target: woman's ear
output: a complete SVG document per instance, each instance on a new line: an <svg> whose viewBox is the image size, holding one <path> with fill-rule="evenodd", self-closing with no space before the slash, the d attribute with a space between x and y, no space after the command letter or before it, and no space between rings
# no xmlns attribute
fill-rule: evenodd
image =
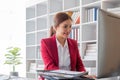
<svg viewBox="0 0 120 80"><path fill-rule="evenodd" d="M56 32L56 28L58 27L53 26L53 28Z"/></svg>

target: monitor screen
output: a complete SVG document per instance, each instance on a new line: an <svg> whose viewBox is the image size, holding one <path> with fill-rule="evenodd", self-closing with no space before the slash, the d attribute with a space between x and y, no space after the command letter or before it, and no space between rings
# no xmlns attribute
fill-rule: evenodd
<svg viewBox="0 0 120 80"><path fill-rule="evenodd" d="M98 42L97 44L98 48L98 52L96 65L97 71L97 77L100 78L105 78L115 76L119 76L120 74L120 16L117 15L103 10L101 9L99 9L98 12L98 22L97 27L98 25L97 30L98 37L97 38Z"/></svg>

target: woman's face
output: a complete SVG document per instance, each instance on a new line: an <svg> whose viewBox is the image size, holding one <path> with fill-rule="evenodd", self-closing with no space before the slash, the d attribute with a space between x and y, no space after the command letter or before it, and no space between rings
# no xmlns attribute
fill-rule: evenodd
<svg viewBox="0 0 120 80"><path fill-rule="evenodd" d="M69 35L71 31L72 26L71 28L72 24L72 21L69 19L65 21L60 24L58 24L60 25L56 27L56 35L57 37L65 39L68 38Z"/></svg>

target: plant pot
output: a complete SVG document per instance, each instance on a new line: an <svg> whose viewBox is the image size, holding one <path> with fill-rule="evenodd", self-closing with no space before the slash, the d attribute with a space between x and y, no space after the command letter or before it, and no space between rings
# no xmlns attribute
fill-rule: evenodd
<svg viewBox="0 0 120 80"><path fill-rule="evenodd" d="M10 72L10 76L18 76L18 72Z"/></svg>

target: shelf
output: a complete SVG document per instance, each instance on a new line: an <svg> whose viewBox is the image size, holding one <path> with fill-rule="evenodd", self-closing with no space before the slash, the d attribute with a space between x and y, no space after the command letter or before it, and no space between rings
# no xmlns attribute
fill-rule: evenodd
<svg viewBox="0 0 120 80"><path fill-rule="evenodd" d="M96 62L96 60L88 59L82 59L82 61L87 61Z"/></svg>
<svg viewBox="0 0 120 80"><path fill-rule="evenodd" d="M87 67L96 67L96 60L83 60L83 64Z"/></svg>
<svg viewBox="0 0 120 80"><path fill-rule="evenodd" d="M37 59L35 60L42 61L41 57L40 59Z"/></svg>
<svg viewBox="0 0 120 80"><path fill-rule="evenodd" d="M80 5L80 0L73 0L67 1L69 0L64 0L64 10L76 7L79 7Z"/></svg>
<svg viewBox="0 0 120 80"><path fill-rule="evenodd" d="M63 9L62 5L63 6L62 2L63 4L62 0L50 0L49 3L49 7L48 5L49 9L49 13L51 13L58 12L63 10Z"/></svg>
<svg viewBox="0 0 120 80"><path fill-rule="evenodd" d="M38 5L36 4L42 3L47 1L49 0L27 0L26 2L26 6L27 8L33 6Z"/></svg>
<svg viewBox="0 0 120 80"><path fill-rule="evenodd" d="M26 32L27 36L29 34L35 34L37 32L35 31L29 31L31 32Z"/></svg>
<svg viewBox="0 0 120 80"><path fill-rule="evenodd" d="M32 7L26 8L26 19L34 18L35 16L35 6L30 6Z"/></svg>
<svg viewBox="0 0 120 80"><path fill-rule="evenodd" d="M79 28L80 26L80 24L76 24L72 25L72 28Z"/></svg>
<svg viewBox="0 0 120 80"><path fill-rule="evenodd" d="M97 21L98 8L96 7L92 7L94 8L82 8L82 23L84 24L85 23L89 23ZM84 17L83 18L83 16L84 16Z"/></svg>
<svg viewBox="0 0 120 80"><path fill-rule="evenodd" d="M26 23L28 21L35 20L37 18L35 17L27 19L26 18Z"/></svg>
<svg viewBox="0 0 120 80"><path fill-rule="evenodd" d="M26 37L26 45L35 45L35 33L30 33L32 34L27 34Z"/></svg>
<svg viewBox="0 0 120 80"><path fill-rule="evenodd" d="M97 40L90 40L86 41L82 41L82 43L90 43L97 42Z"/></svg>
<svg viewBox="0 0 120 80"><path fill-rule="evenodd" d="M49 25L51 25L47 27L50 28L52 25L53 27L54 22L53 24L53 19L54 15L50 15L49 18Z"/></svg>
<svg viewBox="0 0 120 80"><path fill-rule="evenodd" d="M48 16L48 14L43 14L45 15L38 16L35 18L43 18Z"/></svg>
<svg viewBox="0 0 120 80"><path fill-rule="evenodd" d="M85 41L96 40L96 26L94 25L91 26L85 25L83 26L82 27L82 41Z"/></svg>
<svg viewBox="0 0 120 80"><path fill-rule="evenodd" d="M70 11L80 11L80 6L76 7L74 7L67 9L63 10L63 12Z"/></svg>
<svg viewBox="0 0 120 80"><path fill-rule="evenodd" d="M91 21L93 22L88 22L82 23L82 26L96 26L96 21Z"/></svg>
<svg viewBox="0 0 120 80"><path fill-rule="evenodd" d="M29 20L31 21L27 21L26 24L26 32L30 32L35 31L35 20Z"/></svg>
<svg viewBox="0 0 120 80"><path fill-rule="evenodd" d="M37 60L37 66L40 67L42 66L40 65L44 65L42 60L38 59Z"/></svg>
<svg viewBox="0 0 120 80"><path fill-rule="evenodd" d="M31 59L25 59L28 61L35 61L35 59L33 58Z"/></svg>
<svg viewBox="0 0 120 80"><path fill-rule="evenodd" d="M35 32L46 32L50 29L40 29L42 30L38 30Z"/></svg>
<svg viewBox="0 0 120 80"><path fill-rule="evenodd" d="M81 6L84 8L93 8L94 7L101 8L101 1L98 1L88 4Z"/></svg>
<svg viewBox="0 0 120 80"><path fill-rule="evenodd" d="M34 47L38 45L36 45L28 45L25 47Z"/></svg>
<svg viewBox="0 0 120 80"><path fill-rule="evenodd" d="M37 19L37 30L47 29L47 17L45 16L46 17L38 18Z"/></svg>
<svg viewBox="0 0 120 80"><path fill-rule="evenodd" d="M84 5L88 5L92 3L95 3L102 0L88 0L90 1L86 0L83 0L82 3L82 7Z"/></svg>
<svg viewBox="0 0 120 80"><path fill-rule="evenodd" d="M36 5L37 6L36 11L36 16L41 16L47 14L47 2L43 2Z"/></svg>
<svg viewBox="0 0 120 80"><path fill-rule="evenodd" d="M37 39L36 37L37 41L37 45L38 43L39 45L42 38L47 38L48 37L48 33L45 31L41 31L43 32L37 32Z"/></svg>

